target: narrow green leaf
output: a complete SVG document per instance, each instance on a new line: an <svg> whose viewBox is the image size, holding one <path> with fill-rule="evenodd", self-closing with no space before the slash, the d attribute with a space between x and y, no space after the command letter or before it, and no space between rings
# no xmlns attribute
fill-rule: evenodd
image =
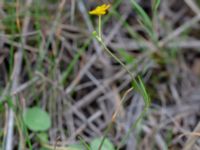
<svg viewBox="0 0 200 150"><path fill-rule="evenodd" d="M149 106L150 102L150 99L145 87L143 82L141 78L139 76L138 78L141 89L141 92L143 96L144 100L146 106Z"/></svg>
<svg viewBox="0 0 200 150"><path fill-rule="evenodd" d="M134 88L140 95L141 93L141 97L142 96L144 100L145 106L149 106L150 104L150 99L144 84L141 78L139 77L138 76L136 81L136 78L132 83L133 90Z"/></svg>
<svg viewBox="0 0 200 150"><path fill-rule="evenodd" d="M126 52L125 49L120 49L122 48L118 49L119 54L120 54L126 63L129 64L133 62L134 61L134 57Z"/></svg>
<svg viewBox="0 0 200 150"><path fill-rule="evenodd" d="M7 97L6 101L9 107L10 108L14 108L14 106L12 98L10 97L11 96Z"/></svg>
<svg viewBox="0 0 200 150"><path fill-rule="evenodd" d="M0 112L3 112L4 110L4 105L3 101L0 101Z"/></svg>
<svg viewBox="0 0 200 150"><path fill-rule="evenodd" d="M143 23L146 28L150 31L152 31L152 22L148 15L147 14L143 9L135 0L131 0L131 1L136 12L139 16L140 18L141 23Z"/></svg>
<svg viewBox="0 0 200 150"><path fill-rule="evenodd" d="M156 13L161 1L162 0L153 0L152 8L154 13Z"/></svg>
<svg viewBox="0 0 200 150"><path fill-rule="evenodd" d="M83 138L80 136L78 136L78 138L81 142L82 145L88 150L90 150L89 144L85 142Z"/></svg>

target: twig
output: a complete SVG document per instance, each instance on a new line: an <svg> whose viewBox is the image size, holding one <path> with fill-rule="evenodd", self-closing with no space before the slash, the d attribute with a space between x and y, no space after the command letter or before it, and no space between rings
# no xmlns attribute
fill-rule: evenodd
<svg viewBox="0 0 200 150"><path fill-rule="evenodd" d="M186 142L183 150L191 150L192 148L192 147L196 141L199 137L200 136L194 136L192 133ZM200 121L194 130L193 134L194 133L200 132Z"/></svg>
<svg viewBox="0 0 200 150"><path fill-rule="evenodd" d="M12 75L12 84L11 91L15 91L18 86L20 74L22 65L23 53L23 48L19 48L15 55L15 62L14 69ZM7 132L5 139L5 150L12 150L13 148L13 138L14 120L14 112L12 108L9 108L8 113L8 119L6 121L7 128L6 134ZM22 34L25 34L27 32L28 26L30 19L30 13L27 13L26 17L25 18L23 23L23 27ZM26 5L27 11L30 6L32 2L32 0L27 0L27 1ZM22 38L22 46L26 43L26 39L24 38ZM15 96L13 96L13 100L15 103Z"/></svg>
<svg viewBox="0 0 200 150"><path fill-rule="evenodd" d="M171 40L175 38L182 33L187 29L197 23L200 19L200 14L198 14L198 15L194 17L188 22L187 22L181 26L179 27L175 30L162 40L159 42L159 45L162 47L165 45Z"/></svg>
<svg viewBox="0 0 200 150"><path fill-rule="evenodd" d="M192 0L184 0L187 5L192 9L190 10L193 10L197 15L200 14L200 9L198 8L198 4L197 4Z"/></svg>

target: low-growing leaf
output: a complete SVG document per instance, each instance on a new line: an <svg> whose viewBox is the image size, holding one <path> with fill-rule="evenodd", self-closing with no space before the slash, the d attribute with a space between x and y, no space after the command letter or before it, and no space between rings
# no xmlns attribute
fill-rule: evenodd
<svg viewBox="0 0 200 150"><path fill-rule="evenodd" d="M93 140L92 140L90 144L91 150L99 150L99 147L102 141L102 138L97 138ZM106 138L103 143L101 150L114 150L114 147L110 140Z"/></svg>
<svg viewBox="0 0 200 150"><path fill-rule="evenodd" d="M34 107L32 108L28 108L27 111L24 112L23 116L23 120L25 124L30 130L35 131L44 131L50 128L51 124L51 120L49 114L40 108L38 107Z"/></svg>

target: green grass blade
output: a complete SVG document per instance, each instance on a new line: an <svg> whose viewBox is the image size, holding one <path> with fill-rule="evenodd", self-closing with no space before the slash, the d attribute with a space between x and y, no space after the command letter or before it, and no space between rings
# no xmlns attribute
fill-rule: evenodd
<svg viewBox="0 0 200 150"><path fill-rule="evenodd" d="M139 76L138 78L140 87L140 91L143 97L145 104L145 106L149 106L150 104L150 99L144 84L141 78Z"/></svg>
<svg viewBox="0 0 200 150"><path fill-rule="evenodd" d="M160 4L161 0L153 0L152 8L154 15L156 13Z"/></svg>
<svg viewBox="0 0 200 150"><path fill-rule="evenodd" d="M129 129L127 133L122 139L122 140L119 145L121 146L124 145L124 144L127 140L130 135L132 130L137 127L137 125L141 122L145 115L150 105L150 98L145 87L143 82L141 78L139 76L136 81L136 78L132 83L132 87L143 97L145 105L144 109L141 113L140 115L132 125L130 129ZM121 148L119 147L116 149L118 150Z"/></svg>
<svg viewBox="0 0 200 150"><path fill-rule="evenodd" d="M148 30L152 31L152 22L148 15L147 14L143 9L135 0L131 0L133 7L136 12L139 16L141 21L145 26Z"/></svg>

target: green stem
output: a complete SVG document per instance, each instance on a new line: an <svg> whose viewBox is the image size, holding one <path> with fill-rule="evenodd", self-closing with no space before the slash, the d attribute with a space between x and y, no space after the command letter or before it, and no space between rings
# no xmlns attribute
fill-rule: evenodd
<svg viewBox="0 0 200 150"><path fill-rule="evenodd" d="M102 35L101 26L101 15L99 15L99 18L98 23L99 21L98 26L98 30L100 39L102 39Z"/></svg>
<svg viewBox="0 0 200 150"><path fill-rule="evenodd" d="M114 54L109 50L102 40L100 42L106 51L119 63L120 63L121 66L127 71L130 76L132 81L136 80L134 78L134 77L125 64Z"/></svg>
<svg viewBox="0 0 200 150"><path fill-rule="evenodd" d="M136 80L125 64L113 53L108 49L104 42L102 38L101 27L101 17L99 14L99 18L98 31L99 32L98 35L96 35L97 40L100 42L103 47L107 52L108 53L127 71L130 76L133 83L136 83L137 86L137 82ZM125 136L120 143L120 146L123 145L129 136L131 132L131 130L133 130L142 119L145 115L149 106L149 102L148 104L145 104L145 106L144 110L136 121L132 125L128 132ZM106 137L108 133L112 128L113 123L113 119L109 124L107 129L106 130L102 140L99 147L98 146L98 150L101 150L102 147ZM119 147L116 149L119 150Z"/></svg>
<svg viewBox="0 0 200 150"><path fill-rule="evenodd" d="M135 80L132 74L123 62L114 54L110 51L104 43L101 37L100 36L100 40L99 41L102 45L105 50L119 63L120 63L121 66L128 72L130 76L132 81L136 81ZM109 131L112 129L113 122L112 120L109 124L109 125L106 131L105 132L105 133L98 149L99 150L101 150L102 147L106 137ZM99 39L99 37L95 37L98 39Z"/></svg>
<svg viewBox="0 0 200 150"><path fill-rule="evenodd" d="M135 82L135 78L134 77L125 64L113 53L108 49L104 42L102 38L101 27L101 15L99 15L98 31L99 32L97 36L96 37L99 42L100 42L103 47L110 55L112 57L127 71L131 78L131 80ZM108 133L112 128L113 123L113 119L109 124L107 129L106 130L102 140L99 147L98 146L98 150L101 150L102 147ZM122 140L122 144L124 141L129 135L127 135L125 139ZM139 119L136 121L136 125L138 121L139 122L140 119ZM141 116L142 116L146 113L144 113ZM142 117L138 117L140 118ZM135 126L134 124L133 126Z"/></svg>

